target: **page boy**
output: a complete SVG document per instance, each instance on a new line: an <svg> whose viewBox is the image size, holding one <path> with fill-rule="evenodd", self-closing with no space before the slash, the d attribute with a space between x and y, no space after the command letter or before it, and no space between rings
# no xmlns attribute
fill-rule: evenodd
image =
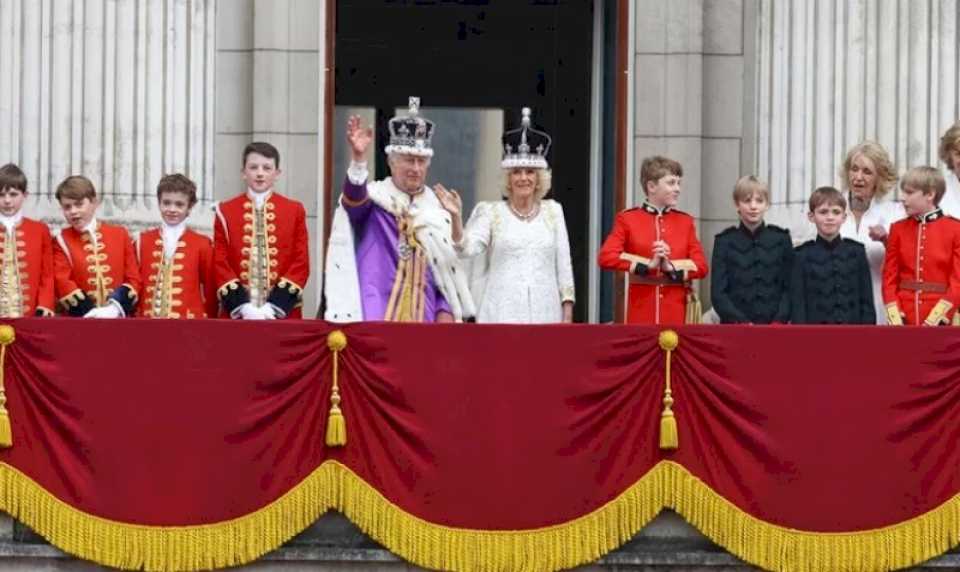
<svg viewBox="0 0 960 572"><path fill-rule="evenodd" d="M894 325L917 325L936 326L950 323L960 302L960 220L945 215L939 206L947 185L939 170L925 166L909 169L901 179L901 198L907 217L893 224L887 241L883 272L883 296L889 324Z"/></svg>
<svg viewBox="0 0 960 572"><path fill-rule="evenodd" d="M247 145L243 152L242 176L247 186L247 192L217 205L214 226L214 252L217 292L224 314L234 318L257 319L301 318L302 291L309 277L308 238L305 220L305 209L301 203L274 192L274 186L281 173L279 152L273 145L263 142L254 142Z"/></svg>
<svg viewBox="0 0 960 572"><path fill-rule="evenodd" d="M3 232L3 238L0 242L0 317L13 318L24 316L52 316L54 308L54 287L52 243L49 229L46 224L23 216L22 208L28 193L26 176L16 164L8 164L0 167L0 228Z"/></svg>
<svg viewBox="0 0 960 572"><path fill-rule="evenodd" d="M738 226L730 227L715 237L712 261L711 297L713 306L723 323L744 323L767 324L772 322L787 323L790 318L790 281L794 253L789 231L764 222L764 216L769 207L769 192L766 185L753 176L744 176L737 181L732 195L740 221Z"/></svg>
<svg viewBox="0 0 960 572"><path fill-rule="evenodd" d="M791 322L798 324L875 324L876 320L870 274L864 246L858 241L840 236L840 229L846 217L847 202L840 191L832 187L820 187L813 192L809 200L808 218L816 225L818 237L796 248L791 283Z"/></svg>
<svg viewBox="0 0 960 572"><path fill-rule="evenodd" d="M625 322L636 324L679 324L700 322L699 304L688 304L688 297L693 299L691 280L706 277L708 270L702 247L696 235L696 226L693 217L676 209L681 189L682 167L677 161L661 156L645 158L642 164L640 181L646 195L643 206L625 210L616 216L612 230L605 240L598 254L598 262L601 269L627 272L630 281L625 308Z"/></svg>
<svg viewBox="0 0 960 572"><path fill-rule="evenodd" d="M94 186L85 176L70 176L59 184L55 194L68 225L57 234L53 249L56 294L63 309L68 315L97 318L115 318L133 315L139 295L141 281L133 244L125 228L100 222L95 218L99 203Z"/></svg>
<svg viewBox="0 0 960 572"><path fill-rule="evenodd" d="M181 173L163 176L157 187L158 205L162 219L162 226L141 233L139 244L140 272L144 287L140 315L151 318L193 318L216 317L218 308L214 270L212 241L207 237L186 227L186 220L197 201L196 184Z"/></svg>

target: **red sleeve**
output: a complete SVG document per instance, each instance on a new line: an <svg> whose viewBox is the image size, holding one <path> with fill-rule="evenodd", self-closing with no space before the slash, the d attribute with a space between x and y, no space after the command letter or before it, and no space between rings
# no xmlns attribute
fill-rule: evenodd
<svg viewBox="0 0 960 572"><path fill-rule="evenodd" d="M597 260L599 265L602 269L608 270L629 271L631 265L629 261L620 259L620 255L625 252L625 245L629 237L629 230L624 218L624 213L618 213L614 221L613 227L610 233L605 240L599 251Z"/></svg>
<svg viewBox="0 0 960 572"><path fill-rule="evenodd" d="M227 283L233 281L238 280L238 276L230 264L229 256L230 252L230 246L227 231L223 226L222 221L220 216L216 216L214 220L214 237L213 241L214 249L214 269L215 287L218 289Z"/></svg>
<svg viewBox="0 0 960 572"><path fill-rule="evenodd" d="M884 304L898 303L899 277L900 273L899 262L900 248L900 231L901 225L894 224L891 228L886 245L884 263L882 269L882 296Z"/></svg>
<svg viewBox="0 0 960 572"><path fill-rule="evenodd" d="M701 279L707 276L709 271L708 266L702 246L697 236L695 222L691 219L688 241L690 258L696 266L697 270L692 272L687 272L686 279Z"/></svg>
<svg viewBox="0 0 960 572"><path fill-rule="evenodd" d="M54 274L54 269L52 239L50 234L49 229L46 225L42 225L41 230L41 257L39 285L39 289L37 301L37 307L45 309L51 312L55 311Z"/></svg>
<svg viewBox="0 0 960 572"><path fill-rule="evenodd" d="M297 209L294 221L294 242L292 246L291 262L285 273L280 278L296 284L301 289L305 288L310 272L308 242L308 234L305 220L306 216L304 207L299 203L296 204Z"/></svg>
<svg viewBox="0 0 960 572"><path fill-rule="evenodd" d="M76 291L83 291L73 279L72 272L72 267L69 257L60 244L59 240L52 242L53 252L54 276L54 284L55 296L59 301Z"/></svg>
<svg viewBox="0 0 960 572"><path fill-rule="evenodd" d="M219 308L219 302L217 296L217 291L218 285L215 279L214 254L212 244L209 238L203 236L199 256L199 272L202 288L202 293L204 297L204 308L206 313L209 318L214 318L218 316Z"/></svg>
<svg viewBox="0 0 960 572"><path fill-rule="evenodd" d="M954 231L951 242L952 248L951 267L948 284L948 289L945 298L951 303L951 307L954 312L960 304L960 221L954 225Z"/></svg>
<svg viewBox="0 0 960 572"><path fill-rule="evenodd" d="M124 279L123 283L128 284L135 292L138 298L140 297L142 281L137 254L135 250L133 241L126 229L121 227L124 244Z"/></svg>

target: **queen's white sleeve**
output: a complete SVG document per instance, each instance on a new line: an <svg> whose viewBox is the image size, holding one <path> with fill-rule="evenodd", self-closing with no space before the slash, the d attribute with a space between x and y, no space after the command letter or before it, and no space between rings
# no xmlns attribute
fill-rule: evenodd
<svg viewBox="0 0 960 572"><path fill-rule="evenodd" d="M555 213L556 266L557 278L560 291L561 302L575 302L575 290L571 259L569 239L561 204L551 200Z"/></svg>

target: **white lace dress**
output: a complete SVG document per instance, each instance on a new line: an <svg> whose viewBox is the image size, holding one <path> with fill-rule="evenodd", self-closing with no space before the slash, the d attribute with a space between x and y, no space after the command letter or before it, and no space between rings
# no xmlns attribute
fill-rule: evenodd
<svg viewBox="0 0 960 572"><path fill-rule="evenodd" d="M513 215L505 201L480 202L475 208L466 226L459 249L460 257L471 260L471 291L477 306L477 321L481 323L556 323L562 321L562 302L574 302L574 286L568 235L561 205L553 200L542 200L536 217L526 222Z"/></svg>

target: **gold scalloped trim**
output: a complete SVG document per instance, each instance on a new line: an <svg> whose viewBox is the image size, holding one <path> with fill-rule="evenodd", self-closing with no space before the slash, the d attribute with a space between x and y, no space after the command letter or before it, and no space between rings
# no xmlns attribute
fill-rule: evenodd
<svg viewBox="0 0 960 572"><path fill-rule="evenodd" d="M960 494L923 515L883 528L848 533L817 533L790 529L766 523L737 508L680 465L670 461L662 461L623 493L589 514L561 524L529 530L476 530L435 525L403 511L343 464L328 460L284 495L259 510L239 518L207 525L168 527L133 525L103 519L77 510L57 498L12 466L0 462L0 506L62 549L87 560L118 568L154 570L197 570L247 564L287 541L331 508L339 510L377 541L408 561L433 569L484 571L517 570L560 570L593 561L624 543L666 507L675 510L707 536L747 562L772 570L799 571L890 570L917 564L945 552L958 542L960 527Z"/></svg>

